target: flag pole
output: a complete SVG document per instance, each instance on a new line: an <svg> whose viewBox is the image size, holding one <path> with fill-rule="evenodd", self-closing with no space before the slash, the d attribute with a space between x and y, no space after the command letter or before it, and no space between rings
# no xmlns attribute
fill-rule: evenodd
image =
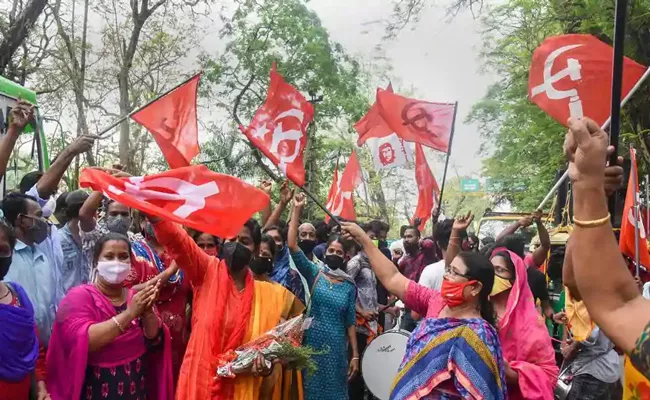
<svg viewBox="0 0 650 400"><path fill-rule="evenodd" d="M112 123L106 128L96 134L101 139L108 137L106 134L123 122L136 113L142 110L161 98L167 95L173 91L184 85L193 79L197 76L202 74L204 71L200 71L184 81L156 97L142 106L119 118Z"/></svg>
<svg viewBox="0 0 650 400"><path fill-rule="evenodd" d="M650 195L649 197L650 192L649 188L650 184L650 176L646 174L645 179L645 201L646 219L646 223L644 227L646 233L648 230L650 226L650 212L649 208L650 200Z"/></svg>
<svg viewBox="0 0 650 400"><path fill-rule="evenodd" d="M458 108L458 100L454 104L454 112L449 141L448 149L446 157L445 165L443 175L438 202L438 205L436 214L439 216L441 211L442 203L443 196L445 187L448 168L452 147L454 134Z"/></svg>
<svg viewBox="0 0 650 400"><path fill-rule="evenodd" d="M650 68L648 68L623 100L621 101L620 106L621 108L625 106L629 100L636 92L650 75ZM549 191L537 208L538 209L543 209L544 205L548 202L558 189L568 177L568 169L556 183ZM611 121L611 115L600 128L605 131L610 125Z"/></svg>
<svg viewBox="0 0 650 400"><path fill-rule="evenodd" d="M634 171L629 171L632 175L633 181L632 185L634 190L633 201L634 216L635 230L635 257L636 277L639 277L640 248L639 237L639 200L639 192L637 191L638 183L638 170ZM636 157L636 153L634 148L630 145L630 151L635 153L635 159Z"/></svg>

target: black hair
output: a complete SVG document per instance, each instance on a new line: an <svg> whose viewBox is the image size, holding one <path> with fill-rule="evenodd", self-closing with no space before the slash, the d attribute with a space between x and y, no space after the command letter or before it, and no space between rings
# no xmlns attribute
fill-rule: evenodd
<svg viewBox="0 0 650 400"><path fill-rule="evenodd" d="M497 243L496 247L504 247L516 254L523 259L525 256L525 241L523 236L516 234L505 235L501 240L500 239Z"/></svg>
<svg viewBox="0 0 650 400"><path fill-rule="evenodd" d="M20 214L27 214L27 202L30 200L38 204L36 199L34 197L19 193L12 192L7 195L2 201L0 207L2 210L5 219L14 227L16 226L16 222L17 218Z"/></svg>
<svg viewBox="0 0 650 400"><path fill-rule="evenodd" d="M20 193L24 194L28 192L32 187L34 187L43 175L43 172L37 171L33 171L24 175L21 180L19 184L19 189Z"/></svg>
<svg viewBox="0 0 650 400"><path fill-rule="evenodd" d="M389 230L389 225L381 220L375 219L366 224L365 223L364 229L366 232L371 231L375 233L377 236L381 232L388 232Z"/></svg>
<svg viewBox="0 0 650 400"><path fill-rule="evenodd" d="M89 196L85 191L81 190L77 190L69 193L66 197L66 205L67 203L65 214L68 219L79 218L79 212L85 201Z"/></svg>
<svg viewBox="0 0 650 400"><path fill-rule="evenodd" d="M443 250L447 250L451 235L454 221L451 219L447 219L442 221L437 222L437 225L435 233L434 239Z"/></svg>
<svg viewBox="0 0 650 400"><path fill-rule="evenodd" d="M417 232L418 237L421 237L421 234L419 228L416 226L408 225L404 227L401 228L403 228L403 232L401 233L401 237L403 238L407 230L413 230Z"/></svg>
<svg viewBox="0 0 650 400"><path fill-rule="evenodd" d="M495 256L490 258L493 258L499 256L505 259L506 263L506 265L511 275L511 280L509 281L514 282L516 278L516 269L510 255L507 251L500 251L497 253L493 255Z"/></svg>
<svg viewBox="0 0 650 400"><path fill-rule="evenodd" d="M192 228L188 228L188 232L194 241L196 242L201 235L205 234L207 233ZM220 238L214 235L208 234L209 235L214 239L216 247L217 246L219 246L221 242Z"/></svg>
<svg viewBox="0 0 650 400"><path fill-rule="evenodd" d="M339 235L335 234L329 237L326 243L327 243L327 247L329 247L331 243L336 242L334 241L341 243L342 246L345 253L352 249L355 243L352 241L341 239L343 238Z"/></svg>
<svg viewBox="0 0 650 400"><path fill-rule="evenodd" d="M492 242L493 243L484 244L482 248L480 249L480 253L483 254L488 257L491 257L492 252L496 249L496 243Z"/></svg>
<svg viewBox="0 0 650 400"><path fill-rule="evenodd" d="M255 247L259 247L261 240L262 233L260 224L255 219L251 218L244 225L249 231L251 235Z"/></svg>
<svg viewBox="0 0 650 400"><path fill-rule="evenodd" d="M287 232L277 225L272 225L270 226L265 228L261 233L266 234L271 231L276 230L277 230L280 235L280 236L285 243L287 240Z"/></svg>
<svg viewBox="0 0 650 400"><path fill-rule="evenodd" d="M322 220L317 220L313 222L315 228L317 241L319 243L326 243L331 232L331 226L323 220Z"/></svg>
<svg viewBox="0 0 650 400"><path fill-rule="evenodd" d="M409 226L410 225L402 225L400 228L400 238L403 238L404 236L404 234L406 230Z"/></svg>
<svg viewBox="0 0 650 400"><path fill-rule="evenodd" d="M479 294L479 304L481 317L487 321L491 325L496 327L496 323L495 312L492 303L488 300L494 284L495 276L493 266L489 258L482 254L477 252L473 252L463 251L458 254L465 264L468 272L464 275L469 279L474 279L482 283L482 288Z"/></svg>
<svg viewBox="0 0 650 400"><path fill-rule="evenodd" d="M93 265L96 265L105 243L112 240L121 241L127 243L129 254L131 254L131 244L127 236L119 233L113 232L109 232L100 238L96 243L93 250Z"/></svg>
<svg viewBox="0 0 650 400"><path fill-rule="evenodd" d="M60 213L64 211L67 207L66 200L69 193L70 192L63 192L58 196L56 200L56 204L55 213Z"/></svg>
<svg viewBox="0 0 650 400"><path fill-rule="evenodd" d="M6 236L9 243L10 248L13 250L15 246L16 242L16 236L14 228L3 218L0 218L0 231L4 232Z"/></svg>
<svg viewBox="0 0 650 400"><path fill-rule="evenodd" d="M275 259L276 254L277 252L277 248L276 244L274 240L271 236L266 234L262 234L261 239L261 243L265 243L268 245L273 259Z"/></svg>

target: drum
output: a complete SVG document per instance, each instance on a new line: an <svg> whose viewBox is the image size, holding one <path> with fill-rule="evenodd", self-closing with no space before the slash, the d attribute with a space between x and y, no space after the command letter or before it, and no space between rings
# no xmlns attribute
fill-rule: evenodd
<svg viewBox="0 0 650 400"><path fill-rule="evenodd" d="M409 336L408 332L397 330L388 331L376 337L366 348L362 356L361 365L362 375L365 383L370 392L376 397L381 400L388 400L389 398L394 378L396 377L404 356Z"/></svg>

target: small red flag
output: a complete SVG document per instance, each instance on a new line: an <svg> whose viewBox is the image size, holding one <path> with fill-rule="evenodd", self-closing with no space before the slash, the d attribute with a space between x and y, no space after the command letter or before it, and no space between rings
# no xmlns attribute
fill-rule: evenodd
<svg viewBox="0 0 650 400"><path fill-rule="evenodd" d="M329 211L330 207L329 206L333 204L336 195L338 191L339 183L338 161L333 174L333 179L328 195L326 205ZM325 217L325 222L329 222L330 218L328 214Z"/></svg>
<svg viewBox="0 0 650 400"><path fill-rule="evenodd" d="M633 260L635 259L635 230L638 226L639 236L639 258L640 264L646 267L650 267L650 253L649 255L646 239L646 233L642 219L635 223L634 214L634 195L639 199L638 174L635 150L630 148L631 167L623 213L623 217L621 223L621 227L619 244L621 252L629 257Z"/></svg>
<svg viewBox="0 0 650 400"><path fill-rule="evenodd" d="M355 188L362 182L362 172L355 152L353 151L342 174L339 182L337 182L338 174L335 174L334 180L332 186L336 185L336 191L331 201L328 201L326 208L335 216L340 217L346 220L352 221L356 220L356 215L354 205L353 195ZM333 191L331 187L330 193Z"/></svg>
<svg viewBox="0 0 650 400"><path fill-rule="evenodd" d="M200 72L182 85L164 95L130 117L144 127L151 133L171 168L178 168L188 166L193 158L199 153L196 99L200 77Z"/></svg>
<svg viewBox="0 0 650 400"><path fill-rule="evenodd" d="M262 191L234 177L213 172L202 164L175 169L149 176L124 178L116 178L100 170L88 168L84 169L80 177L80 186L103 192L107 197L148 214L153 215L224 238L234 237L251 216L268 205L270 198Z"/></svg>
<svg viewBox="0 0 650 400"><path fill-rule="evenodd" d="M418 204L413 219L410 223L414 223L416 218L421 218L421 223L418 229L423 230L427 222L431 217L433 208L438 206L438 200L440 192L437 182L428 164L421 144L416 143L416 149L415 160L416 164L415 173L418 186Z"/></svg>
<svg viewBox="0 0 650 400"><path fill-rule="evenodd" d="M548 114L566 127L569 117L580 118L587 116L602 126L610 116L613 54L613 48L593 36L584 34L570 34L548 37L534 52L529 74L528 97ZM621 101L645 72L645 67L626 57L624 63Z"/></svg>
<svg viewBox="0 0 650 400"><path fill-rule="evenodd" d="M307 141L306 130L314 115L313 107L296 88L286 82L277 71L274 63L270 72L270 83L265 104L260 107L251 122L249 128L240 127L245 136L276 165L281 169L286 176L299 186L303 186L305 182L305 173L303 156Z"/></svg>
<svg viewBox="0 0 650 400"><path fill-rule="evenodd" d="M367 139L384 137L392 134L394 132L381 117L378 105L376 101L370 108L364 117L354 125L354 129L358 132L359 136L357 142L357 146L361 146L365 143ZM385 91L392 93L393 91L392 84L389 84Z"/></svg>
<svg viewBox="0 0 650 400"><path fill-rule="evenodd" d="M382 89L378 89L376 99L381 117L393 131L405 141L419 143L425 146L444 152L448 152L450 138L453 127L455 112L455 104L427 102L404 97Z"/></svg>

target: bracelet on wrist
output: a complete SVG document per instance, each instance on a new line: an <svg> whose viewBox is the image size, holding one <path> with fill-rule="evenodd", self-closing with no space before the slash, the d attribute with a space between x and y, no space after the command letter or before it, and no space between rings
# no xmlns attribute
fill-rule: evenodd
<svg viewBox="0 0 650 400"><path fill-rule="evenodd" d="M120 331L122 333L126 332L125 331L124 327L122 326L115 316L114 316L110 318L113 320L111 321L113 321Z"/></svg>

